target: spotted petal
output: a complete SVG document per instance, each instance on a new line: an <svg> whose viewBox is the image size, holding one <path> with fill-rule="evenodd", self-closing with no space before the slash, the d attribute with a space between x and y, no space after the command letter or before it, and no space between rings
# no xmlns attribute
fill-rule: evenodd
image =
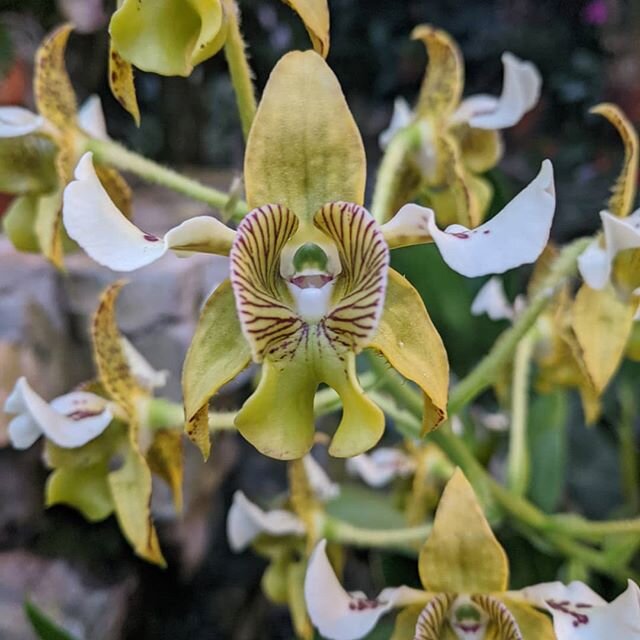
<svg viewBox="0 0 640 640"><path fill-rule="evenodd" d="M616 640L634 640L640 636L640 589L633 581L629 581L626 591L609 604L582 582L573 582L567 586L559 582L545 583L526 588L513 594L549 612L553 617L554 629L558 640L600 640L604 638L616 638Z"/></svg>
<svg viewBox="0 0 640 640"><path fill-rule="evenodd" d="M479 227L468 229L460 225L453 225L442 232L436 225L434 211L414 204L405 205L396 215L395 233L389 236L392 248L399 237L397 230L401 227L404 231L401 237L405 245L408 237L414 238L412 244L425 237L425 229L438 247L445 262L454 270L469 277L501 273L521 265L534 262L541 254L547 243L555 209L555 195L552 164L546 160L536 178L494 217Z"/></svg>
<svg viewBox="0 0 640 640"><path fill-rule="evenodd" d="M279 510L264 511L247 499L243 492L235 491L233 498L233 502L227 517L227 538L232 551L240 552L249 546L259 535L264 534L276 537L281 537L290 535L301 536L305 534L305 527L302 521L289 511Z"/></svg>
<svg viewBox="0 0 640 640"><path fill-rule="evenodd" d="M109 28L114 48L123 58L142 70L169 76L175 75L188 76L196 65L214 55L223 46L226 29L223 9L220 0L148 0L124 0L119 9L113 14Z"/></svg>
<svg viewBox="0 0 640 640"><path fill-rule="evenodd" d="M61 131L65 131L76 123L77 104L75 94L65 66L64 57L68 38L73 29L72 25L66 24L57 28L46 37L36 54L34 85L35 98L39 114Z"/></svg>
<svg viewBox="0 0 640 640"><path fill-rule="evenodd" d="M419 603L424 603L430 598L426 592L403 586L395 588L386 588L374 599L369 599L360 592L347 593L339 582L326 554L326 541L322 540L316 547L310 558L304 584L305 599L309 616L313 624L323 636L331 640L356 640L363 637L373 629L380 618L393 609Z"/></svg>
<svg viewBox="0 0 640 640"><path fill-rule="evenodd" d="M453 117L454 122L467 122L472 127L482 129L504 129L515 125L529 111L536 105L539 99L541 86L541 76L536 67L530 62L521 60L512 54L507 52L501 57L504 67L504 83L501 96L497 98L486 95L476 95L463 100Z"/></svg>
<svg viewBox="0 0 640 640"><path fill-rule="evenodd" d="M186 221L171 230L162 238L144 232L131 223L113 203L99 179L93 166L91 152L82 157L75 171L75 180L68 185L64 193L63 218L68 234L97 262L117 271L130 271L152 263L170 250L182 253L201 252L225 255L229 252L235 233L215 218L208 216L199 216Z"/></svg>
<svg viewBox="0 0 640 640"><path fill-rule="evenodd" d="M28 449L42 434L61 448L78 448L97 437L105 430L113 419L113 415L105 400L94 394L85 392L74 392L60 397L49 403L42 399L29 385L23 376L18 380L12 393L6 401L4 408L8 413L18 414L9 424L9 436L14 447L18 449Z"/></svg>
<svg viewBox="0 0 640 640"><path fill-rule="evenodd" d="M418 116L424 116L439 119L444 119L452 113L459 103L464 84L464 69L462 56L457 45L448 34L429 25L420 25L413 30L412 38L422 41L427 49L428 57L428 66L422 85L416 111Z"/></svg>
<svg viewBox="0 0 640 640"><path fill-rule="evenodd" d="M40 129L44 125L44 120L41 116L21 107L15 106L5 106L0 108L0 138L9 138L23 136L34 132Z"/></svg>

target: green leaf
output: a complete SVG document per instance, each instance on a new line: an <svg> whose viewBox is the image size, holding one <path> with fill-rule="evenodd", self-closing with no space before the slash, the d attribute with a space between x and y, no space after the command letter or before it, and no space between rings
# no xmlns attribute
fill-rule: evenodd
<svg viewBox="0 0 640 640"><path fill-rule="evenodd" d="M78 640L57 625L49 618L34 604L31 601L27 600L24 605L25 614L32 626L37 636L41 640Z"/></svg>

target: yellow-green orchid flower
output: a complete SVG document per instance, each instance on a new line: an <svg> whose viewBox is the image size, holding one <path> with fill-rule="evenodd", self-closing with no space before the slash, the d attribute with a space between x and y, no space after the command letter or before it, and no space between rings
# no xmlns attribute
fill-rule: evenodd
<svg viewBox="0 0 640 640"><path fill-rule="evenodd" d="M487 212L493 191L490 183L480 175L496 165L502 154L502 143L499 130L514 126L539 100L541 78L535 66L509 53L503 54L504 82L501 96L476 95L461 99L464 85L464 65L462 55L457 45L447 33L428 25L420 25L413 30L412 37L423 42L428 52L428 65L415 111L401 98L396 99L391 125L380 135L380 144L385 149L399 132L411 128L415 135L414 154L404 168L403 187L399 194L405 202L419 197L436 210L438 223L444 225L456 223L472 226L480 225ZM391 215L399 203L395 201L385 213Z"/></svg>
<svg viewBox="0 0 640 640"><path fill-rule="evenodd" d="M419 571L424 590L403 586L386 588L375 598L369 599L361 592L346 592L340 584L325 553L325 540L319 544L310 558L305 583L305 598L310 618L321 634L330 640L356 640L363 637L374 628L381 617L394 609L402 609L397 618L392 640L483 640L488 637L503 640L553 640L555 636L549 618L536 610L537 600L532 604L523 592L508 592L508 561L505 553L493 534L471 487L462 472L457 470L446 487L437 510L432 531L422 548L419 558Z"/></svg>
<svg viewBox="0 0 640 640"><path fill-rule="evenodd" d="M84 390L74 391L46 403L22 377L3 407L7 413L16 414L9 426L10 441L16 449L27 449L43 434L46 440L45 457L47 465L53 469L46 486L46 506L65 504L78 510L91 522L100 521L115 513L123 533L139 556L162 566L164 562L150 513L152 471L167 482L172 490L177 510L181 507L182 461L181 433L174 429L155 429L152 433L147 425L153 389L165 383L166 373L155 371L118 330L115 320L115 302L122 283L114 283L103 293L93 324L94 356L99 374L97 381L87 384Z"/></svg>
<svg viewBox="0 0 640 640"><path fill-rule="evenodd" d="M383 354L394 368L424 391L424 431L434 428L445 418L449 367L443 345L416 290L389 266L389 248L434 241L450 266L468 276L501 271L535 260L546 245L555 204L551 164L545 162L538 177L493 219L475 230L458 227L442 231L436 227L433 210L406 204L390 222L380 227L363 206L366 164L362 140L335 76L321 56L312 51L288 53L276 66L268 82L247 143L244 176L250 212L234 232L212 217L203 216L186 221L161 238L137 229L116 208L96 178L89 153L79 162L75 180L65 191L64 220L67 231L96 261L117 270L130 270L152 262L170 249L182 254L198 251L230 255L231 279L219 287L205 305L184 366L183 385L188 433L206 455L210 445L206 416L209 399L253 360L263 365L259 386L239 412L235 422L241 434L263 453L282 459L300 458L310 449L314 438L313 397L322 382L334 388L342 398L343 415L330 447L331 455L350 457L371 448L383 434L384 414L363 392L356 377L355 356L367 347Z"/></svg>
<svg viewBox="0 0 640 640"><path fill-rule="evenodd" d="M17 195L4 219L4 230L17 249L25 251L41 251L55 266L62 267L63 251L63 238L61 221L62 191L73 175L73 169L79 158L83 137L87 134L97 138L107 138L107 133L99 98L92 96L78 112L76 100L64 63L64 52L72 27L64 24L45 38L36 55L34 90L38 114L19 107L0 107L0 190ZM126 215L130 213L130 190L118 171L101 165L97 170L101 182Z"/></svg>
<svg viewBox="0 0 640 640"><path fill-rule="evenodd" d="M233 38L238 22L238 10L235 0L119 0L117 9L112 16L109 27L111 38L109 69L109 81L113 94L139 125L140 115L135 92L132 67L166 76L189 76L194 67L215 55L223 48L228 37ZM282 0L298 14L304 23L316 51L326 57L329 49L329 13L327 0Z"/></svg>

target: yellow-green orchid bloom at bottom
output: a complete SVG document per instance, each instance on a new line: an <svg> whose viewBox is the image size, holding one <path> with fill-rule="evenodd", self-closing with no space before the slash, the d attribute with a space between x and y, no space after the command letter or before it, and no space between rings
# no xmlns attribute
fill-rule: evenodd
<svg viewBox="0 0 640 640"><path fill-rule="evenodd" d="M538 177L494 218L475 230L462 227L439 230L432 210L408 204L387 224L380 226L363 206L366 163L362 141L337 80L321 56L313 52L292 52L279 61L269 80L248 140L244 173L248 203L253 207L235 232L211 217L203 216L184 222L161 238L141 231L122 216L98 181L88 154L77 167L76 180L65 191L63 220L68 233L97 261L118 271L142 267L172 250L182 255L200 251L230 256L230 282L222 283L205 305L184 367L183 382L187 432L206 455L210 447L206 405L217 390L253 361L263 365L259 386L237 415L236 426L245 438L265 454L284 459L300 458L313 446L313 398L320 383L334 387L343 401L343 415L329 450L333 456L354 456L374 446L384 431L384 413L363 393L356 376L355 356L367 347L383 354L391 365L425 392L424 430L431 430L445 418L449 368L443 345L417 292L404 278L389 268L389 249L433 240L451 267L468 276L499 272L536 259L546 244L555 204L552 167L545 162Z"/></svg>
<svg viewBox="0 0 640 640"><path fill-rule="evenodd" d="M471 487L459 469L449 482L443 494L435 518L432 532L422 548L419 559L419 571L424 590L403 586L386 588L376 598L370 599L360 592L346 592L338 581L325 552L325 541L320 542L310 559L305 582L305 597L310 618L323 636L331 640L356 640L368 634L383 615L395 609L402 609L396 620L392 640L483 640L488 637L503 640L554 640L551 621L524 598L506 591L508 584L508 564L506 554L494 536Z"/></svg>

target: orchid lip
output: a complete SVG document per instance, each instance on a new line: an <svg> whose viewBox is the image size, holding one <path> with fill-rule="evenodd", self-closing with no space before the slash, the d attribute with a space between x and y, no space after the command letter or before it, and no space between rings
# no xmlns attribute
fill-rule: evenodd
<svg viewBox="0 0 640 640"><path fill-rule="evenodd" d="M333 280L333 276L324 273L320 274L297 275L288 279L290 283L301 289L314 288L320 289Z"/></svg>

